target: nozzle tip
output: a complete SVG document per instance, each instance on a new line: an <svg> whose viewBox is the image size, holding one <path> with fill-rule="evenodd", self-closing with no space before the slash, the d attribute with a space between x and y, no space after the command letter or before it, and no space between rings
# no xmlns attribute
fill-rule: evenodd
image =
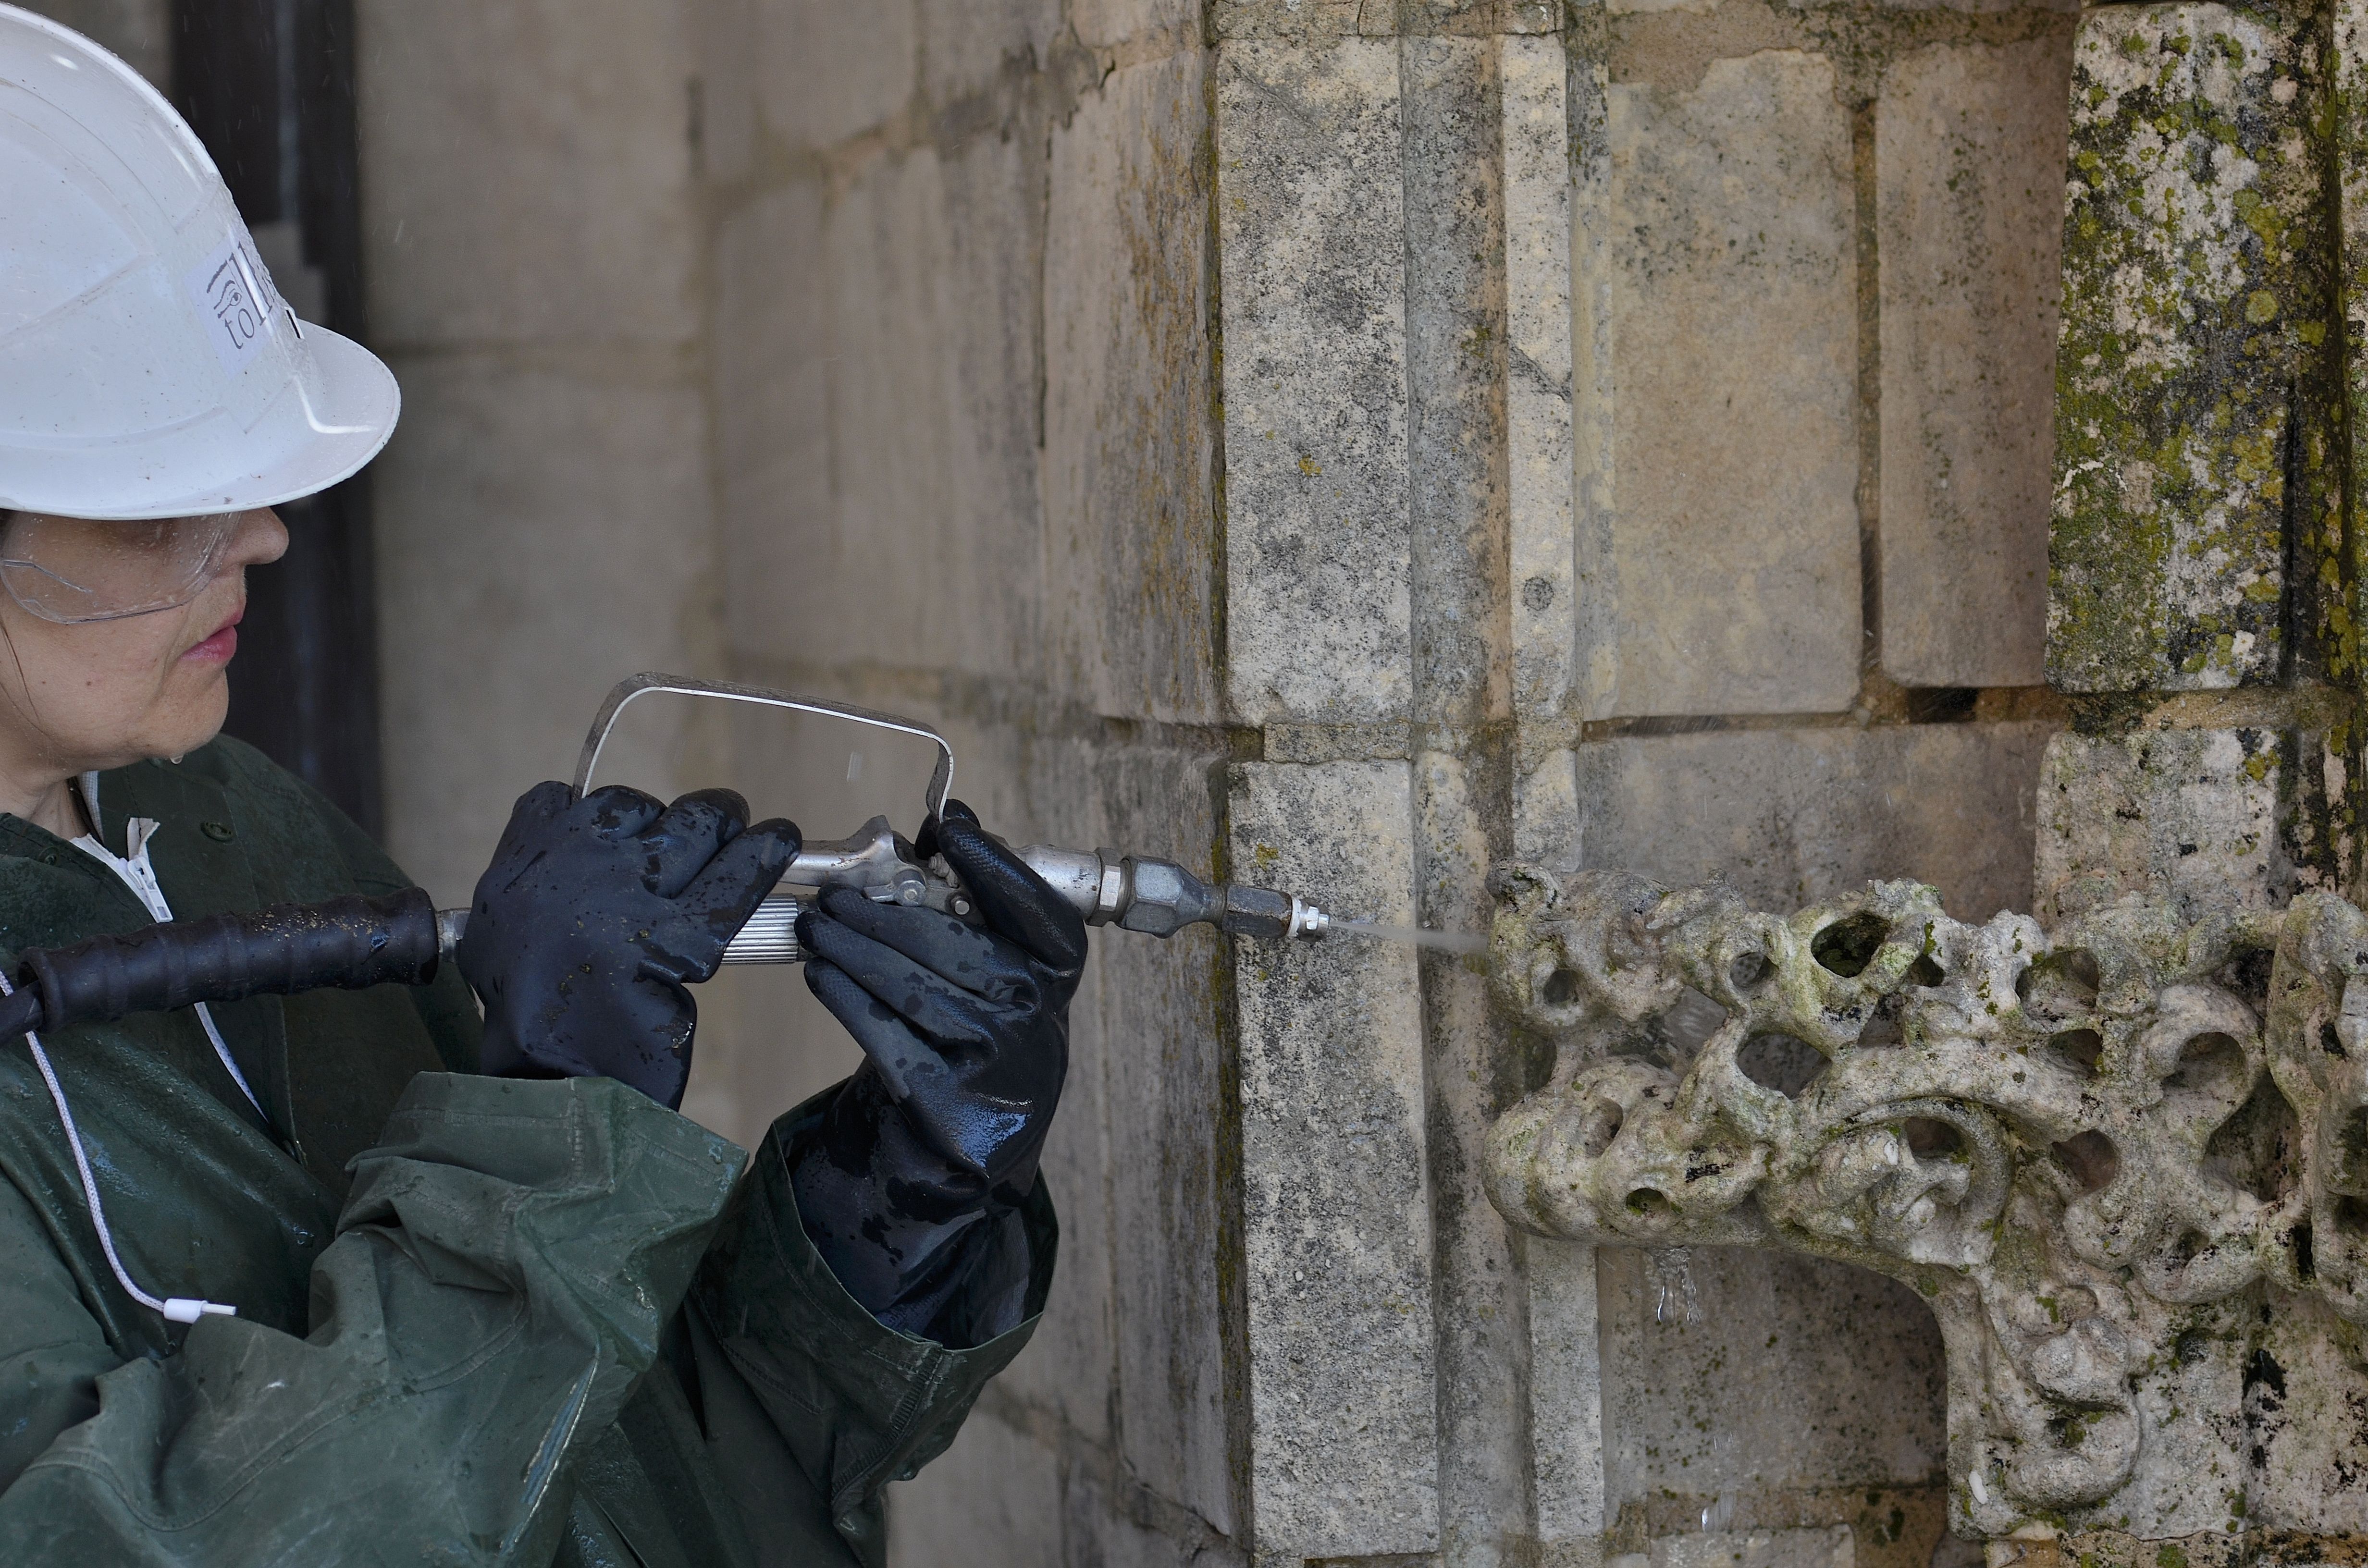
<svg viewBox="0 0 2368 1568"><path fill-rule="evenodd" d="M1321 940L1331 932L1331 916L1323 909L1294 895L1290 926L1286 934L1289 938L1308 941Z"/></svg>

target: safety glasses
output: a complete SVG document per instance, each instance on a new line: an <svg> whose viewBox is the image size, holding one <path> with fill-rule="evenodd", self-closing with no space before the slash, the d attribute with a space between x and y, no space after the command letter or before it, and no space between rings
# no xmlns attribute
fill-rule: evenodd
<svg viewBox="0 0 2368 1568"><path fill-rule="evenodd" d="M0 530L0 585L19 606L35 616L62 624L79 624L142 615L186 605L220 574L222 560L239 526L241 513L223 513L148 521L96 521L20 512L8 515Z"/></svg>

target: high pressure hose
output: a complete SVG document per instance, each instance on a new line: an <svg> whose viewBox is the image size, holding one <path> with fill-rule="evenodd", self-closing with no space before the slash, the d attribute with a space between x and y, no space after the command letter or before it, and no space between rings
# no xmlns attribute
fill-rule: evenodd
<svg viewBox="0 0 2368 1568"><path fill-rule="evenodd" d="M113 1021L137 1013L330 987L359 989L381 983L422 984L434 978L440 955L437 913L427 892L416 888L381 898L342 897L313 904L284 904L256 911L155 924L130 933L97 937L69 946L24 953L14 993L0 1000L0 1040L35 1030Z"/></svg>

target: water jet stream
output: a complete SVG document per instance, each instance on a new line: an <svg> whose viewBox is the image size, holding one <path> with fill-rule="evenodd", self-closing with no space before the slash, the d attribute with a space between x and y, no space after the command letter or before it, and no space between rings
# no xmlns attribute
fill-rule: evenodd
<svg viewBox="0 0 2368 1568"><path fill-rule="evenodd" d="M1336 918L1331 925L1334 932L1424 947L1467 955L1486 954L1490 940L1486 934L1442 931Z"/></svg>

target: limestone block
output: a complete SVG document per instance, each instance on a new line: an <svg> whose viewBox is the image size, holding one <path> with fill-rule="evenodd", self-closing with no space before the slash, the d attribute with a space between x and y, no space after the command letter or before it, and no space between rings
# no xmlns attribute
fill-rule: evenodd
<svg viewBox="0 0 2368 1568"><path fill-rule="evenodd" d="M754 9L755 87L760 120L771 135L789 147L818 149L834 145L879 124L905 108L918 86L921 28L916 0L878 0L860 6L807 3L803 0L748 0Z"/></svg>
<svg viewBox="0 0 2368 1568"><path fill-rule="evenodd" d="M1856 692L1861 649L1855 390L1857 345L1850 126L1827 58L1778 49L1711 63L1693 88L1614 82L1606 91L1603 162L1581 164L1578 202L1602 210L1583 222L1615 237L1602 251L1581 248L1580 261L1609 267L1610 281L1584 310L1608 310L1611 356L1609 469L1580 473L1581 494L1609 513L1608 549L1598 553L1582 532L1579 594L1610 603L1609 689L1589 699L1590 715L1840 711ZM1582 426L1603 415L1588 405L1605 387L1581 375L1576 416Z"/></svg>
<svg viewBox="0 0 2368 1568"><path fill-rule="evenodd" d="M2335 66L2328 104L2338 197L2336 244L2341 259L2339 293L2344 313L2346 354L2338 396L2341 399L2351 429L2349 482L2354 495L2361 494L2368 455L2357 435L2368 412L2368 362L2356 348L2368 341L2368 6L2356 0L2340 0L2328 9ZM2367 616L2357 573L2338 573L2352 584L2349 596L2327 591L2314 597L2313 610L2326 622L2328 673L2337 680L2358 680L2361 671L2359 629ZM2340 557L2344 543L2338 528L2312 553Z"/></svg>
<svg viewBox="0 0 2368 1568"><path fill-rule="evenodd" d="M442 904L464 903L518 794L535 781L569 774L595 707L614 681L639 669L715 670L718 652L699 635L712 620L691 612L712 597L715 562L707 544L704 400L689 380L648 384L502 365L478 356L394 359L407 394L405 420L376 468L378 581L389 848ZM601 775L669 795L692 752L687 708L626 735ZM600 463L560 460L552 454L600 452Z"/></svg>
<svg viewBox="0 0 2368 1568"><path fill-rule="evenodd" d="M1577 753L1578 796L1586 813L1577 858L1588 867L1632 869L1668 881L1725 881L1754 900L1786 903L1838 893L1875 879L1910 875L1941 887L1946 906L1961 918L1982 920L1999 908L2028 908L2032 799L2047 731L2041 725L2018 723L1755 731L1633 738L1588 744Z"/></svg>
<svg viewBox="0 0 2368 1568"><path fill-rule="evenodd" d="M921 88L928 100L942 111L977 96L994 97L997 79L1046 65L1063 22L1061 0L919 0Z"/></svg>
<svg viewBox="0 0 2368 1568"><path fill-rule="evenodd" d="M724 552L732 566L723 578L727 635L734 647L754 655L788 653L804 649L802 587L818 583L817 562L828 559L834 513L830 381L833 336L829 296L825 289L791 281L824 278L824 195L820 181L797 180L768 189L722 222L713 244L717 314L731 329L717 335L712 349L718 481Z"/></svg>
<svg viewBox="0 0 2368 1568"><path fill-rule="evenodd" d="M25 7L85 34L120 57L148 80L167 91L171 91L170 0L31 0Z"/></svg>
<svg viewBox="0 0 2368 1568"><path fill-rule="evenodd" d="M2069 40L2046 38L1999 45L1934 45L1908 55L1886 71L1876 114L1882 342L1881 435L1882 668L1897 682L1915 687L2038 686L2044 681L2045 570Z"/></svg>
<svg viewBox="0 0 2368 1568"><path fill-rule="evenodd" d="M940 1568L955 1562L977 1568L1041 1568L1064 1562L1059 1473L1053 1452L981 1410L966 1420L950 1449L911 1481L888 1487L888 1559L891 1568Z"/></svg>
<svg viewBox="0 0 2368 1568"><path fill-rule="evenodd" d="M1185 51L1112 72L1053 133L1044 289L1061 306L1046 317L1043 480L1047 551L1064 565L1044 585L1048 676L1102 711L1205 723L1221 717L1214 650L1219 571L1212 496L1211 348L1207 317L1207 201L1203 56Z"/></svg>
<svg viewBox="0 0 2368 1568"><path fill-rule="evenodd" d="M1435 951L1419 959L1427 1046L1427 1137L1430 1165L1437 1357L1440 1511L1443 1559L1456 1562L1520 1549L1536 1490L1530 1415L1524 1399L1527 1301L1517 1245L1481 1181L1489 1127L1530 1087L1537 1062L1529 1042L1506 1031L1490 1001L1483 964ZM1463 755L1424 748L1411 761L1418 923L1439 930L1486 931L1493 919L1494 901L1486 885L1492 769Z"/></svg>
<svg viewBox="0 0 2368 1568"><path fill-rule="evenodd" d="M1006 674L1028 665L1042 584L1035 402L1010 390L1035 385L1041 361L1033 325L1042 264L1041 150L985 137L943 156L929 149L867 160L825 210L814 188L785 187L733 216L719 240L718 408L727 449L757 460L726 473L723 531L733 571L725 581L734 644L746 656Z"/></svg>
<svg viewBox="0 0 2368 1568"><path fill-rule="evenodd" d="M1533 1448L1538 1540L1547 1547L1576 1547L1601 1536L1605 1523L1602 1345L1599 1329L1598 1267L1594 1248L1550 1238L1527 1238L1524 1270L1530 1336L1530 1431Z"/></svg>
<svg viewBox="0 0 2368 1568"><path fill-rule="evenodd" d="M2283 652L2285 516L2291 503L2313 529L2333 490L2322 481L2313 353L2328 331L2317 211L2322 176L2305 131L2320 95L2284 26L2267 16L2204 4L2092 9L2082 17L2076 47L2057 380L2048 676L2060 690L2223 687L2275 681ZM2298 458L2285 451L2290 419L2305 441ZM2303 494L2285 495L2289 473L2303 481Z"/></svg>
<svg viewBox="0 0 2368 1568"><path fill-rule="evenodd" d="M1510 370L1502 244L1505 220L1502 79L1496 40L1452 36L1405 38L1398 44L1404 165L1406 359L1408 392L1409 602L1412 633L1414 718L1427 723L1472 727L1506 714L1508 705L1508 375Z"/></svg>
<svg viewBox="0 0 2368 1568"><path fill-rule="evenodd" d="M696 69L695 43L677 7L616 0L534 0L489 7L469 0L362 0L356 7L364 233L375 342L384 346L583 339L605 346L676 346L700 331L687 83Z"/></svg>
<svg viewBox="0 0 2368 1568"><path fill-rule="evenodd" d="M1655 1538L1646 1559L1652 1568L1855 1568L1854 1535L1850 1526L1818 1528L1717 1532L1713 1531Z"/></svg>
<svg viewBox="0 0 2368 1568"><path fill-rule="evenodd" d="M1239 718L1252 724L1292 718L1368 722L1402 716L1409 698L1411 653L1402 174L1397 47L1392 42L1350 40L1313 49L1254 41L1227 44L1216 63L1219 243L1222 248L1229 699Z"/></svg>
<svg viewBox="0 0 2368 1568"><path fill-rule="evenodd" d="M1910 1290L1871 1271L1831 1261L1734 1248L1596 1247L1601 1329L1606 1510L1674 1494L1702 1506L1732 1494L1825 1485L1885 1485L1925 1482L1941 1469L1947 1451L1944 1348L1932 1312Z"/></svg>
<svg viewBox="0 0 2368 1568"><path fill-rule="evenodd" d="M1504 394L1508 456L1513 711L1522 717L1563 714L1573 697L1577 595L1573 512L1571 153L1565 85L1569 64L1560 38L1508 37L1499 43L1507 351Z"/></svg>
<svg viewBox="0 0 2368 1568"><path fill-rule="evenodd" d="M1498 34L1543 34L1559 31L1565 21L1557 0L1216 0L1211 7L1211 21L1217 37L1227 40L1260 38L1319 43L1349 37L1431 36L1479 37Z"/></svg>
<svg viewBox="0 0 2368 1568"><path fill-rule="evenodd" d="M2043 919L2077 915L2131 891L2168 899L2189 919L2220 907L2268 908L2283 903L2300 887L2327 884L2306 850L2311 774L2325 779L2329 767L2319 738L2265 729L2145 730L2115 738L2060 734L2049 740L2039 787L2035 875Z"/></svg>
<svg viewBox="0 0 2368 1568"><path fill-rule="evenodd" d="M1090 49L1102 49L1163 33L1197 41L1201 7L1197 0L1072 0L1069 9L1071 24L1080 43Z"/></svg>
<svg viewBox="0 0 2368 1568"><path fill-rule="evenodd" d="M1436 1546L1439 1528L1431 1245L1426 1173L1421 1006L1411 950L1350 942L1290 949L1239 940L1235 957L1249 1414L1251 1530L1258 1554L1289 1560L1423 1551ZM1231 862L1235 875L1305 891L1326 905L1403 924L1413 917L1410 781L1404 763L1338 763L1311 766L1242 764L1231 769Z"/></svg>
<svg viewBox="0 0 2368 1568"><path fill-rule="evenodd" d="M1134 1475L1225 1534L1235 1534L1233 1478L1228 1467L1218 1218L1223 1209L1218 1127L1225 1021L1221 993L1232 956L1224 940L1205 927L1162 941L1113 931L1097 938L1109 1146L1119 1426L1123 1458ZM1096 764L1097 816L1087 830L1102 841L1207 870L1219 848L1212 785L1218 757L1126 747L1105 755Z"/></svg>

